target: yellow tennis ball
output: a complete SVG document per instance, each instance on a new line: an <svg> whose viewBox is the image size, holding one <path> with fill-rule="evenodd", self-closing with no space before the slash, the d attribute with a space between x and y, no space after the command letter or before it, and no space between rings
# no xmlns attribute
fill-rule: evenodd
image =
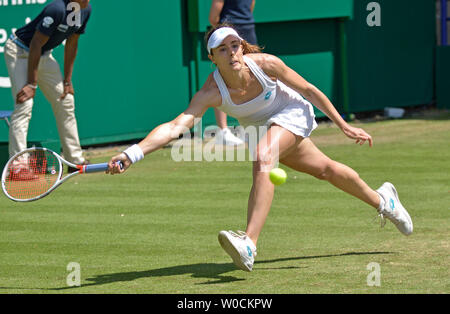
<svg viewBox="0 0 450 314"><path fill-rule="evenodd" d="M280 185L286 182L287 176L286 172L283 169L279 168L275 168L271 170L269 174L270 181L275 185Z"/></svg>

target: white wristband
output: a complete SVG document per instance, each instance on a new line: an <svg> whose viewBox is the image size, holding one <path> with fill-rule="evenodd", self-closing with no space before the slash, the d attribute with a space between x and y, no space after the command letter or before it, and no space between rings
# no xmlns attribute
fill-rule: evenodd
<svg viewBox="0 0 450 314"><path fill-rule="evenodd" d="M141 148L136 144L126 149L124 152L126 154L133 164L143 159L144 158L144 154Z"/></svg>

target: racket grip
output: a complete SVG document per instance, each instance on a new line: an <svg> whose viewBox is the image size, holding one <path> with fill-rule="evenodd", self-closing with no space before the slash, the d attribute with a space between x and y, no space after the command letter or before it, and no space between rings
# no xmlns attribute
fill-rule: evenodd
<svg viewBox="0 0 450 314"><path fill-rule="evenodd" d="M83 173L88 173L103 172L107 170L108 168L108 163L102 163L100 164L85 165ZM119 165L122 170L123 166L122 162L118 161L117 164L119 164Z"/></svg>

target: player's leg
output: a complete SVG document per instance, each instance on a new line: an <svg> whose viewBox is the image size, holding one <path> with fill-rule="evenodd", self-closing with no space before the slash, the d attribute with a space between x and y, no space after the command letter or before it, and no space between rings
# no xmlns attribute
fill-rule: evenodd
<svg viewBox="0 0 450 314"><path fill-rule="evenodd" d="M375 208L379 208L380 198L377 192L370 188L360 177L356 171L345 165L331 159L319 150L309 138L307 138L297 145L296 149L292 153L280 160L281 163L295 170L309 174L321 180L325 180L342 190L360 199Z"/></svg>
<svg viewBox="0 0 450 314"><path fill-rule="evenodd" d="M76 164L81 164L85 161L82 155L82 151L79 138L76 118L75 117L75 110L74 95L68 94L62 101L60 98L64 91L63 80L59 65L52 55L48 55L43 57L39 68L38 83L43 93L52 106L56 121L64 156L69 162Z"/></svg>
<svg viewBox="0 0 450 314"><path fill-rule="evenodd" d="M301 138L281 127L273 124L272 126L258 143L255 149L255 153L253 165L253 184L248 203L248 211L247 228L245 233L241 232L221 231L219 234L219 242L225 251L230 255L237 267L245 271L251 271L253 266L257 241L265 222L271 206L274 192L274 185L270 182L268 173L278 161L279 157L289 153L291 149L294 149Z"/></svg>
<svg viewBox="0 0 450 314"><path fill-rule="evenodd" d="M270 181L268 173L278 162L282 158L293 150L303 138L295 135L291 132L277 125L272 125L266 134L259 142L255 151L255 160L253 163L253 182L248 202L247 224L246 233L252 240L256 244L269 212L272 203L274 192L274 186Z"/></svg>
<svg viewBox="0 0 450 314"><path fill-rule="evenodd" d="M357 172L345 165L330 159L317 148L310 139L305 139L299 143L294 151L279 161L295 170L307 173L314 176L319 179L328 181L338 188L356 197L377 209L381 216L387 218L393 222L401 233L405 235L410 235L413 230L413 226L412 221L408 213L399 200L397 192L392 184L386 183L376 191L370 188L360 177Z"/></svg>
<svg viewBox="0 0 450 314"><path fill-rule="evenodd" d="M5 59L11 83L11 88L14 104L14 110L10 118L9 141L9 153L10 157L19 152L27 148L27 138L29 123L32 115L33 99L30 99L25 102L20 104L16 103L17 93L27 84L28 70L28 52L18 46L10 40L8 40L5 45Z"/></svg>

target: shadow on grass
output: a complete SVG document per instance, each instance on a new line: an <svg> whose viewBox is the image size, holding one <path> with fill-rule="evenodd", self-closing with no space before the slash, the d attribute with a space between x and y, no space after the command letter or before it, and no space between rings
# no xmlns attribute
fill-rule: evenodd
<svg viewBox="0 0 450 314"><path fill-rule="evenodd" d="M222 275L229 272L235 271L236 267L231 263L224 263L220 264L212 263L200 263L198 264L182 265L157 269L138 272L132 272L113 274L101 275L91 278L86 279L86 281L90 282L94 285L120 281L128 281L141 278L154 277L165 277L190 274L192 278L206 278L211 280L201 284L209 284L224 283L244 280L244 279L231 276Z"/></svg>
<svg viewBox="0 0 450 314"><path fill-rule="evenodd" d="M311 256L295 257L281 258L269 260L255 261L255 264L273 263L278 262L292 261L299 260L314 259L323 258L340 257L349 256L368 255L372 255L391 254L395 254L392 252L346 252L348 253L337 254L323 255ZM260 269L259 267L256 269Z"/></svg>
<svg viewBox="0 0 450 314"><path fill-rule="evenodd" d="M57 291L66 290L92 286L97 286L119 282L127 282L142 278L157 277L165 277L190 274L192 278L204 278L209 280L199 284L216 284L233 282L247 280L243 278L237 278L233 276L224 274L238 270L233 263L199 263L197 264L182 265L143 271L125 272L99 275L86 279L87 283L83 283L81 287L67 287L42 289L40 290ZM348 252L348 253L324 255L295 257L290 257L267 260L256 261L254 271L263 270L285 270L305 268L307 267L292 266L272 267L271 268L259 267L259 265L283 262L288 262L312 259L317 259L339 257L363 255L373 255L394 254L391 252ZM38 288L32 288L0 287L0 289L10 289L35 290Z"/></svg>

